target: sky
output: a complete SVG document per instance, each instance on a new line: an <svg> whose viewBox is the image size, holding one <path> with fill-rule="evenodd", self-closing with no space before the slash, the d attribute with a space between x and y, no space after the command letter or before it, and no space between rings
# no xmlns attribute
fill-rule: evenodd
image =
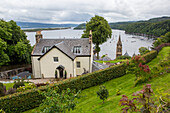
<svg viewBox="0 0 170 113"><path fill-rule="evenodd" d="M7 21L11 20L23 22L29 22L50 23L58 24L69 23L73 23L77 24L91 20L90 19L90 18L96 15L103 16L107 21L111 22L130 21L145 20L156 17L166 16L170 16L170 0L0 0L0 18L1 18Z"/></svg>

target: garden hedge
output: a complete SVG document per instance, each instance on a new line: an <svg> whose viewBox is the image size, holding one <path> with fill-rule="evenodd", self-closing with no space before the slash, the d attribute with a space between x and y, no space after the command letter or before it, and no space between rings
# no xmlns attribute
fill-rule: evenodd
<svg viewBox="0 0 170 113"><path fill-rule="evenodd" d="M151 61L152 59L156 58L157 54L157 51L155 50L153 50L147 53L142 56L146 61L145 63L147 63Z"/></svg>
<svg viewBox="0 0 170 113"><path fill-rule="evenodd" d="M126 74L126 66L123 62L122 64L114 66L101 70L91 73L74 78L67 79L63 81L61 81L56 84L61 90L68 88L72 89L81 90L94 86L101 84L107 81L111 80L115 78L120 77ZM19 113L27 110L32 109L39 106L44 98L39 92L39 90L47 90L47 89L49 86L43 86L36 89L32 89L24 92L17 93L10 95L5 96L0 98L0 109L2 109L7 113L16 112L14 113ZM155 58L157 54L157 52L156 51L152 51L142 56L145 58L146 62L148 62ZM52 85L51 87L56 86L54 85Z"/></svg>

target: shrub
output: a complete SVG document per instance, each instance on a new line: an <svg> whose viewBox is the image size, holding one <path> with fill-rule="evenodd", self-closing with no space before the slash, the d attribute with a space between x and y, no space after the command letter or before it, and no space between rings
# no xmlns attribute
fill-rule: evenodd
<svg viewBox="0 0 170 113"><path fill-rule="evenodd" d="M121 88L117 88L119 89L116 89L116 95L120 95L121 93Z"/></svg>
<svg viewBox="0 0 170 113"><path fill-rule="evenodd" d="M11 88L7 90L7 95L10 94L16 93L16 89L15 88Z"/></svg>
<svg viewBox="0 0 170 113"><path fill-rule="evenodd" d="M5 96L6 91L6 87L2 84L4 83L0 83L0 97L3 96Z"/></svg>
<svg viewBox="0 0 170 113"><path fill-rule="evenodd" d="M149 52L149 51L150 50L145 47L140 47L139 50L140 55L143 55Z"/></svg>
<svg viewBox="0 0 170 113"><path fill-rule="evenodd" d="M22 80L18 79L18 80L14 82L13 88L17 89L18 88L21 86L25 86L24 81L25 80Z"/></svg>
<svg viewBox="0 0 170 113"><path fill-rule="evenodd" d="M17 92L23 92L30 89L36 88L36 85L34 83L30 83L25 86L22 86L18 88L17 87Z"/></svg>
<svg viewBox="0 0 170 113"><path fill-rule="evenodd" d="M152 88L151 90L151 86L152 85L148 84L146 85L145 85L141 91L137 91L135 94L134 92L132 96L136 96L132 99L127 99L129 98L125 95L122 95L122 99L120 99L119 105L124 106L126 107L124 108L122 108L123 113L127 113L129 111L130 113L135 112L141 111L139 112L143 113L159 113L166 112L168 113L168 110L169 102L167 102L168 100L168 94L163 93L161 92L162 95L161 96L159 92L158 95L155 96L158 98L158 102L154 102L153 99L153 94L156 95L153 92ZM157 105L158 103L158 107Z"/></svg>
<svg viewBox="0 0 170 113"><path fill-rule="evenodd" d="M74 100L77 98L79 98L80 91L76 92L74 91L76 90L70 90L68 87L65 91L64 89L61 93L58 92L59 88L57 87L53 87L55 88L49 88L47 92L42 92L41 94L46 97L43 101L43 102L40 106L42 112L47 113L55 113L53 112L60 113L65 112L67 110L69 111L74 109L76 105L77 102Z"/></svg>
<svg viewBox="0 0 170 113"><path fill-rule="evenodd" d="M100 90L96 92L98 97L102 100L103 100L103 104L104 102L104 100L108 98L109 94L108 90L104 87L106 86L100 86L99 89Z"/></svg>

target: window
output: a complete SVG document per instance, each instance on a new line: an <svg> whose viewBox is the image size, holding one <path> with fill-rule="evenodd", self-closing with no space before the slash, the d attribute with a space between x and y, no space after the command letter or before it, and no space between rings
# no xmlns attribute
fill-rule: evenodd
<svg viewBox="0 0 170 113"><path fill-rule="evenodd" d="M47 52L50 48L50 46L44 46L42 52L43 53Z"/></svg>
<svg viewBox="0 0 170 113"><path fill-rule="evenodd" d="M74 46L73 51L73 53L78 54L82 53L81 52L81 46Z"/></svg>
<svg viewBox="0 0 170 113"><path fill-rule="evenodd" d="M78 61L76 62L77 68L80 68L80 62Z"/></svg>
<svg viewBox="0 0 170 113"><path fill-rule="evenodd" d="M58 57L53 57L54 61L54 62L58 62Z"/></svg>

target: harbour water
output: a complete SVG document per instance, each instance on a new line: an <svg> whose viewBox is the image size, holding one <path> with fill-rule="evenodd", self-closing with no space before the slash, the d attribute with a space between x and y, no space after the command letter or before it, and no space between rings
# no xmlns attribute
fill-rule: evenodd
<svg viewBox="0 0 170 113"><path fill-rule="evenodd" d="M153 40L147 40L147 38L145 37L129 35L130 34L125 34L125 31L121 30L112 30L112 36L111 38L106 41L108 42L106 42L101 45L100 44L101 50L99 54L101 56L105 54L108 54L108 57L112 58L110 59L115 59L116 57L116 46L119 36L120 35L122 43L122 54L124 55L126 51L131 57L135 52L135 54L139 54L139 48L141 47L145 47L150 48L152 46ZM66 29L64 30L56 30L42 31L43 38L46 39L50 39L67 38L81 38L82 33L83 35L83 30L76 30L70 29ZM28 41L29 39L32 46L33 45L35 44L35 32L26 32L27 37Z"/></svg>

